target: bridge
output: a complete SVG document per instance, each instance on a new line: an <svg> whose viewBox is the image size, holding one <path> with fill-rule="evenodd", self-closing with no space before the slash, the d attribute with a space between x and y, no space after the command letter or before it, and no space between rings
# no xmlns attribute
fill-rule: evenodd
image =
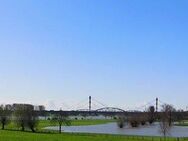
<svg viewBox="0 0 188 141"><path fill-rule="evenodd" d="M106 117L112 117L119 116L123 115L127 117L136 116L141 116L147 114L147 111L146 111L149 107L150 106L154 106L155 110L155 114L156 112L159 116L161 113L161 109L159 109L163 106L161 105L168 104L156 98L151 101L139 106L134 108L136 110L125 109L127 110L118 107L108 106L100 102L94 98L91 98L91 96L89 96L89 100L87 99L83 101L76 105L76 109L74 110L70 109L70 110L62 110L55 111L53 110L40 112L39 115L43 116L56 114L60 112L64 112L67 116L97 116L102 115ZM182 116L186 119L188 119L188 111L180 112L176 111L178 112L172 112L172 115L177 115L177 114ZM86 106L83 106L84 105Z"/></svg>
<svg viewBox="0 0 188 141"><path fill-rule="evenodd" d="M157 98L151 101L146 103L146 104L135 107L136 110L130 110L126 109L126 110L121 108L108 106L97 100L96 99L89 96L89 99L83 101L78 104L77 105L77 109L75 110L63 110L63 111L65 114L74 116L83 115L88 116L86 115L95 116L99 115L110 116L125 115L127 116L145 114L146 108L147 110L149 106L154 106L155 108L155 112L158 112L160 106L167 103L165 103L161 101ZM58 112L60 111L47 111L48 113L53 114ZM87 108L84 108L85 107Z"/></svg>

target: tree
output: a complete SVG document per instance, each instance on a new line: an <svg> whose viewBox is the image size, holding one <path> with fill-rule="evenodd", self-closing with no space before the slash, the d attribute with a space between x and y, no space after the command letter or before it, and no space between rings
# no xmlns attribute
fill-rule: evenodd
<svg viewBox="0 0 188 141"><path fill-rule="evenodd" d="M162 108L160 118L160 130L164 137L166 137L167 134L170 130L172 123L172 112L175 111L175 110L172 105L171 105L166 104L162 105Z"/></svg>
<svg viewBox="0 0 188 141"><path fill-rule="evenodd" d="M178 123L179 121L179 124L182 124L184 121L183 122L184 118L185 118L183 113L184 111L180 109L181 110L177 110L175 114L175 119Z"/></svg>
<svg viewBox="0 0 188 141"><path fill-rule="evenodd" d="M161 112L160 123L160 131L163 135L165 138L170 129L168 118L166 113L164 111L162 114Z"/></svg>
<svg viewBox="0 0 188 141"><path fill-rule="evenodd" d="M26 127L27 127L33 131L31 132L35 132L35 130L37 126L38 121L38 117L35 111L34 110L34 106L29 104L16 104L18 105L14 105L15 109L14 113L15 117L15 121L19 128L20 126L21 128L21 130L24 131Z"/></svg>
<svg viewBox="0 0 188 141"><path fill-rule="evenodd" d="M148 109L148 121L151 125L155 120L155 110L154 106L150 106Z"/></svg>
<svg viewBox="0 0 188 141"><path fill-rule="evenodd" d="M123 128L125 126L126 118L125 116L120 116L117 120L117 124L119 128Z"/></svg>
<svg viewBox="0 0 188 141"><path fill-rule="evenodd" d="M2 130L4 130L6 124L7 125L9 123L10 119L11 112L8 106L4 105L1 105L0 108L0 122L2 126Z"/></svg>
<svg viewBox="0 0 188 141"><path fill-rule="evenodd" d="M32 132L35 132L35 130L38 124L38 118L37 113L33 110L32 110L28 112L27 117L27 124L28 128L30 128Z"/></svg>
<svg viewBox="0 0 188 141"><path fill-rule="evenodd" d="M129 121L130 125L133 127L138 127L140 124L140 118L137 116L134 116L130 117L128 121Z"/></svg>
<svg viewBox="0 0 188 141"><path fill-rule="evenodd" d="M162 104L162 113L166 114L165 115L166 120L167 119L169 126L171 126L174 119L173 118L173 114L176 110L173 106L168 104L164 104L163 106Z"/></svg>
<svg viewBox="0 0 188 141"><path fill-rule="evenodd" d="M52 117L52 122L54 122L58 123L59 127L59 133L61 133L62 129L62 125L65 124L66 125L70 125L71 124L70 120L69 120L67 115L61 110L59 111L58 112L58 113L54 115L53 119Z"/></svg>
<svg viewBox="0 0 188 141"><path fill-rule="evenodd" d="M21 127L21 130L24 131L27 123L26 116L27 110L28 108L29 107L24 104L17 104L15 105L14 106L15 112L14 110L15 121L18 127Z"/></svg>
<svg viewBox="0 0 188 141"><path fill-rule="evenodd" d="M143 113L144 114L140 116L140 123L143 127L145 125L148 119L147 120L147 115Z"/></svg>

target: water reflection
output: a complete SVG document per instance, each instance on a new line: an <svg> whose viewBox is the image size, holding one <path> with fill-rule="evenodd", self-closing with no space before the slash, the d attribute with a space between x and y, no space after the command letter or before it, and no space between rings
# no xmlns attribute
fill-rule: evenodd
<svg viewBox="0 0 188 141"><path fill-rule="evenodd" d="M151 125L141 126L137 128L134 128L127 126L121 129L118 127L116 123L109 123L107 124L96 125L78 126L63 126L62 128L64 133L65 132L84 133L95 133L112 134L129 135L134 135L151 136L162 136L162 134L160 132L159 124L155 123L156 124L149 126ZM188 129L187 127L173 126L170 131L168 136L175 137L188 137ZM48 127L44 129L57 130L58 130L58 127L54 127L56 126L52 127Z"/></svg>

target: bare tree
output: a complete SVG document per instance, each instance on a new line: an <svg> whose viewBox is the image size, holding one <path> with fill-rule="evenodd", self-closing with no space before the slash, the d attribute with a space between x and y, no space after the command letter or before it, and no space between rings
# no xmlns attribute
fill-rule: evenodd
<svg viewBox="0 0 188 141"><path fill-rule="evenodd" d="M34 106L29 104L16 104L18 105L14 105L15 111L14 110L15 121L19 128L20 126L21 128L21 130L24 131L26 127L27 127L33 131L31 132L35 132L36 127L38 122L38 117L35 111L34 110Z"/></svg>
<svg viewBox="0 0 188 141"><path fill-rule="evenodd" d="M168 118L166 114L167 113L163 113L161 114L160 123L160 131L163 135L165 138L168 133L169 133L170 129Z"/></svg>
<svg viewBox="0 0 188 141"><path fill-rule="evenodd" d="M29 107L32 107L30 105L22 104L15 104L14 107L15 111L14 112L15 121L18 127L21 127L21 130L24 131L27 125L27 118L26 120L27 116L26 117Z"/></svg>
<svg viewBox="0 0 188 141"><path fill-rule="evenodd" d="M32 132L35 132L36 128L38 124L38 116L36 112L36 111L30 109L30 110L27 114L27 124L28 128L30 128Z"/></svg>
<svg viewBox="0 0 188 141"><path fill-rule="evenodd" d="M58 111L58 113L54 115L53 119L52 117L52 122L55 123L53 122L58 123L59 127L59 132L60 134L62 130L62 126L63 124L66 125L70 125L71 124L70 120L69 120L67 115L66 115L62 110Z"/></svg>
<svg viewBox="0 0 188 141"><path fill-rule="evenodd" d="M148 109L148 121L151 125L155 120L155 110L154 106L150 106Z"/></svg>
<svg viewBox="0 0 188 141"><path fill-rule="evenodd" d="M132 116L131 118L130 116L128 120L129 122L132 127L138 127L140 124L140 118L137 116Z"/></svg>
<svg viewBox="0 0 188 141"><path fill-rule="evenodd" d="M169 133L172 123L172 112L175 111L175 110L172 105L171 105L166 104L162 105L162 108L160 118L160 130L164 137L167 137L165 136Z"/></svg>
<svg viewBox="0 0 188 141"><path fill-rule="evenodd" d="M1 105L0 108L0 122L2 126L2 130L4 130L6 124L7 125L9 123L10 119L11 112L8 106L4 105Z"/></svg>
<svg viewBox="0 0 188 141"><path fill-rule="evenodd" d="M143 113L140 117L140 123L141 125L145 125L148 119L147 116L147 114Z"/></svg>
<svg viewBox="0 0 188 141"><path fill-rule="evenodd" d="M174 120L173 115L173 114L176 110L173 106L168 104L164 104L163 106L162 104L162 113L165 113L166 116L165 117L167 118L169 126L171 126Z"/></svg>
<svg viewBox="0 0 188 141"><path fill-rule="evenodd" d="M177 110L174 116L175 116L175 122L176 120L179 124L183 124L185 118L183 112L185 112L181 109Z"/></svg>
<svg viewBox="0 0 188 141"><path fill-rule="evenodd" d="M126 118L125 116L119 116L119 118L117 120L117 124L119 128L123 128L125 126Z"/></svg>

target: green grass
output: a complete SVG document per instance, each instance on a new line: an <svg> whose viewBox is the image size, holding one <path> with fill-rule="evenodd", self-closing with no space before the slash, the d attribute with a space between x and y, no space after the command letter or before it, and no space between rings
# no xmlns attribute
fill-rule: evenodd
<svg viewBox="0 0 188 141"><path fill-rule="evenodd" d="M113 135L100 134L74 133L66 133L58 134L57 131L48 131L41 129L48 126L53 126L58 124L51 123L50 121L46 120L40 120L38 129L39 129L37 133L32 133L32 132L28 130L25 132L19 131L19 130L14 123L10 123L6 128L8 130L0 130L0 141L184 141L188 141L188 138L181 138L178 140L176 139L178 138L166 138L166 140L163 139L165 138L155 137L133 136ZM72 123L72 125L76 126L81 125L90 125L103 124L111 122L114 122L114 120L73 120Z"/></svg>
<svg viewBox="0 0 188 141"><path fill-rule="evenodd" d="M105 124L111 122L115 122L115 120L109 120L103 119L105 120L72 120L71 122L71 126L77 126L86 125L90 125ZM40 120L39 123L38 128L41 129L45 127L52 126L58 126L58 124L57 123L53 123L48 120Z"/></svg>
<svg viewBox="0 0 188 141"><path fill-rule="evenodd" d="M183 121L175 123L176 126L188 126L188 120L183 120Z"/></svg>
<svg viewBox="0 0 188 141"><path fill-rule="evenodd" d="M106 119L102 120L101 119L99 120L73 120L71 123L71 125L77 126L84 125L91 125L104 124L111 122L115 122L115 120L110 120Z"/></svg>
<svg viewBox="0 0 188 141"><path fill-rule="evenodd" d="M164 139L165 138L153 137L149 137L133 136L129 136L113 135L95 134L76 134L65 133L61 134L53 133L33 133L29 132L13 131L6 131L8 130L2 131L1 129L0 134L0 141L163 141ZM175 141L178 139L174 138L167 138L166 141ZM188 141L188 139L182 138L180 140Z"/></svg>
<svg viewBox="0 0 188 141"><path fill-rule="evenodd" d="M188 123L177 123L174 125L179 126L188 126Z"/></svg>
<svg viewBox="0 0 188 141"><path fill-rule="evenodd" d="M111 122L115 122L115 120L110 120L106 119L102 120L101 119L99 120L72 120L71 122L71 126L77 126L86 125L90 125L105 124ZM58 124L56 123L50 122L50 120L40 120L38 124L38 129L40 132L43 128L51 126L58 126ZM14 124L16 123L12 122L4 128L9 129L19 130L19 128Z"/></svg>

